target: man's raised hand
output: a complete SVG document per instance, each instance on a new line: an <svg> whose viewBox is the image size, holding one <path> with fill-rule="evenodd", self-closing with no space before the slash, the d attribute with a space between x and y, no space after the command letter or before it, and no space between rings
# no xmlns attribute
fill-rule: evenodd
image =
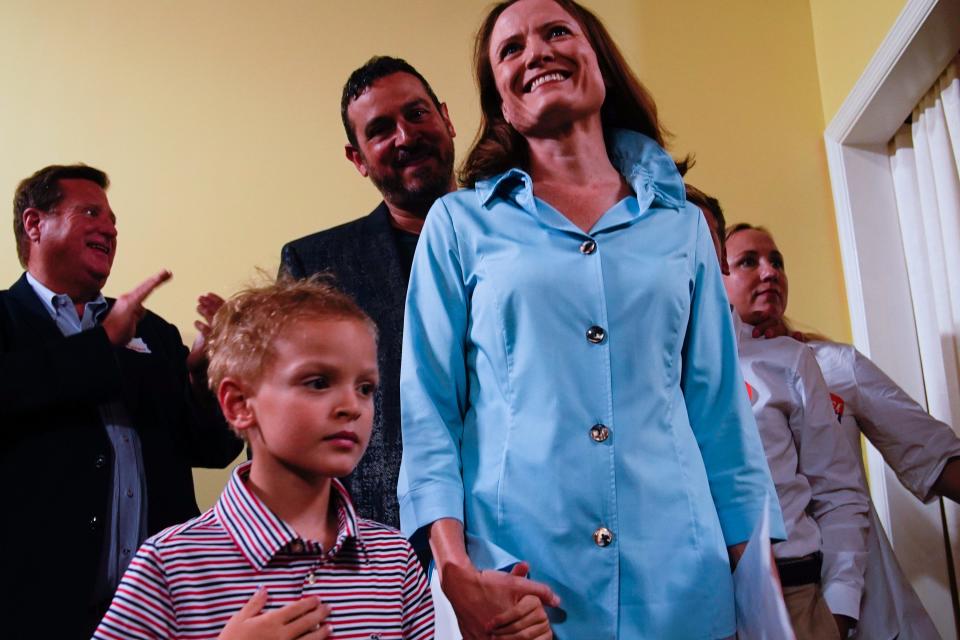
<svg viewBox="0 0 960 640"><path fill-rule="evenodd" d="M142 319L146 312L143 304L146 299L154 290L172 277L172 273L165 268L145 280L131 291L118 297L102 324L111 343L116 346L126 345L135 335L137 323Z"/></svg>
<svg viewBox="0 0 960 640"><path fill-rule="evenodd" d="M225 301L222 297L212 292L208 292L198 298L196 311L204 319L193 322L198 333L187 358L187 366L193 376L198 377L205 386L205 371L207 363L206 350L206 342L211 330L214 315L223 305Z"/></svg>

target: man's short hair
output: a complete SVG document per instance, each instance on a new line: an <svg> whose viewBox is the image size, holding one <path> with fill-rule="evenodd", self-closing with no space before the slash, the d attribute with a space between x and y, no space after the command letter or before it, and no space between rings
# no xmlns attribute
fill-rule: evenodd
<svg viewBox="0 0 960 640"><path fill-rule="evenodd" d="M337 288L331 275L322 273L300 281L284 274L274 283L247 288L233 295L215 315L208 338L208 385L215 395L224 378L231 377L251 386L258 385L266 368L270 366L275 355L273 345L276 337L294 322L305 319L331 319L356 320L367 326L376 341L378 333L376 325L351 297Z"/></svg>
<svg viewBox="0 0 960 640"><path fill-rule="evenodd" d="M726 234L726 226L725 217L721 205L717 199L705 193L693 185L686 184L686 199L701 208L709 211L713 216L717 225L717 232L722 246L725 246Z"/></svg>
<svg viewBox="0 0 960 640"><path fill-rule="evenodd" d="M58 181L65 179L81 179L93 182L106 191L109 185L109 179L106 173L93 167L82 164L72 165L50 165L39 170L19 183L14 196L13 209L14 216L13 225L18 257L21 265L26 269L30 243L23 224L23 214L26 209L33 208L49 212L64 197Z"/></svg>
<svg viewBox="0 0 960 640"><path fill-rule="evenodd" d="M417 78L421 83L438 110L441 104L430 85L422 75L411 65L402 59L388 56L374 56L363 65L351 73L343 88L341 102L341 115L346 134L350 144L356 146L357 142L356 134L348 118L348 108L350 103L364 93L378 79L400 72L407 73Z"/></svg>

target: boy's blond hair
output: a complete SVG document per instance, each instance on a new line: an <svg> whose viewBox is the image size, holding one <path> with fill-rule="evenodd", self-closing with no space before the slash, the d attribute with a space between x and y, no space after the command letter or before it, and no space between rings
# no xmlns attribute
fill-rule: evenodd
<svg viewBox="0 0 960 640"><path fill-rule="evenodd" d="M361 322L369 328L374 339L377 340L377 327L368 315L347 295L334 286L332 275L318 274L308 279L299 280L283 275L275 283L247 288L233 295L215 315L208 340L208 385L215 395L223 380L229 376L251 386L256 386L273 357L272 345L277 335L293 322L306 318L319 319L349 319Z"/></svg>

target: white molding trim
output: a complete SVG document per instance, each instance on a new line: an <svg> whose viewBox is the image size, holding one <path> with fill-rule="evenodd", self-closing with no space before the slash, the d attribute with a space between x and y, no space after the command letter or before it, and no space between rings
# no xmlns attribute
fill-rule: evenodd
<svg viewBox="0 0 960 640"><path fill-rule="evenodd" d="M888 144L907 117L960 48L960 0L907 0L895 23L823 134L833 195L852 332L855 346L878 364L910 395L923 403L925 396L919 350L888 153ZM934 505L921 505L903 489L876 449L867 443L866 451L870 487L874 505L902 565L944 638L957 638L953 602L946 573L939 508Z"/></svg>
<svg viewBox="0 0 960 640"><path fill-rule="evenodd" d="M940 0L914 0L907 2L884 41L871 60L846 99L829 124L825 133L828 138L842 142L847 141L857 124L866 112L890 74L900 60L931 12ZM910 103L916 104L921 94Z"/></svg>
<svg viewBox="0 0 960 640"><path fill-rule="evenodd" d="M890 31L828 126L824 135L829 174L831 180L852 333L855 345L868 355L872 352L867 322L867 307L860 267L862 262L858 252L848 172L850 168L844 157L844 148L865 145L886 145L943 68L960 49L960 0L908 0Z"/></svg>
<svg viewBox="0 0 960 640"><path fill-rule="evenodd" d="M843 151L841 143L826 137L826 149L830 179L832 186L840 249L853 339L855 344L865 353L869 353L869 337L866 325L866 312L863 295L863 286L861 281L850 198L842 155Z"/></svg>

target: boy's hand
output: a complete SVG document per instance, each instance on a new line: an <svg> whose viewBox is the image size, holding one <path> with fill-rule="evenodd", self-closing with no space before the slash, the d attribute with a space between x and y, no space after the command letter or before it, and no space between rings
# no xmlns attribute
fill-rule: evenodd
<svg viewBox="0 0 960 640"><path fill-rule="evenodd" d="M217 640L260 640L268 638L272 640L324 640L330 637L333 628L325 621L330 612L330 608L315 597L308 597L266 613L260 613L267 602L268 594L264 587L259 587L250 600L228 621Z"/></svg>
<svg viewBox="0 0 960 640"><path fill-rule="evenodd" d="M543 604L537 597L530 595L522 597L514 607L494 617L487 626L488 634L497 640L551 640L553 636Z"/></svg>
<svg viewBox="0 0 960 640"><path fill-rule="evenodd" d="M494 570L478 571L473 568L450 566L447 574L442 577L441 584L454 609L464 640L485 639L489 637L491 622L498 619L502 613L514 612L506 616L507 624L515 620L518 613L514 610L524 598L529 596L537 602L541 611L544 604L551 606L559 606L559 599L548 586L525 578L529 569L527 563L519 563L508 573ZM511 637L520 638L528 637L520 635ZM533 634L531 638L542 637Z"/></svg>

